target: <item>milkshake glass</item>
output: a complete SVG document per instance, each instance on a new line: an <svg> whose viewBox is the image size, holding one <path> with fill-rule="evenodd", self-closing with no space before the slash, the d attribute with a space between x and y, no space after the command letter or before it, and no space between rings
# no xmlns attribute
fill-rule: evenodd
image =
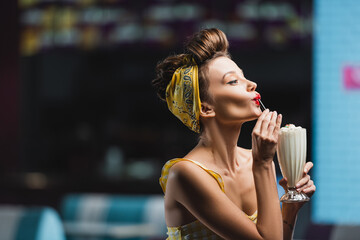
<svg viewBox="0 0 360 240"><path fill-rule="evenodd" d="M295 186L298 181L303 177L303 172L306 160L306 129L299 126L297 127L292 124L288 124L280 129L277 148L277 154L278 160L282 174L287 179L288 183L288 192L283 195L280 199L281 202L300 202L309 201L309 198L306 194L297 192Z"/></svg>

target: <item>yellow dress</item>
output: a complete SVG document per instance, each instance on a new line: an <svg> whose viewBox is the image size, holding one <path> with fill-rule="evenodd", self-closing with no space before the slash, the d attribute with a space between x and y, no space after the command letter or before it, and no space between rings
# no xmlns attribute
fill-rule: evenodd
<svg viewBox="0 0 360 240"><path fill-rule="evenodd" d="M167 240L217 240L222 238L217 235L200 222L201 221L196 220L196 221L181 226L175 227L167 227L168 231L168 236ZM199 166L214 178L218 182L219 186L223 192L225 192L224 188L224 184L222 178L219 174L214 171L210 170L200 163L193 160L181 158L170 160L166 162L162 169L161 177L160 177L159 181L164 193L165 193L166 189L166 185L169 171L172 166L176 163L180 161L188 161L193 163ZM254 223L256 223L257 219L257 211L252 215L247 217Z"/></svg>

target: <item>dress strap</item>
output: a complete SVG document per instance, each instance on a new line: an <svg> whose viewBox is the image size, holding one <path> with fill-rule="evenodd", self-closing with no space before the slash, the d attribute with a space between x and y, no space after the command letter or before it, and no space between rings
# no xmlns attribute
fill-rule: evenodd
<svg viewBox="0 0 360 240"><path fill-rule="evenodd" d="M182 158L175 158L177 159L173 159L166 162L162 169L161 177L160 177L159 181L163 191L165 194L166 189L166 185L170 168L175 164L178 162L183 161L187 161L191 162L195 164L204 170L209 174L216 180L219 185L220 189L224 192L225 192L223 179L222 179L221 175L212 170L209 169L200 163L196 161L188 159Z"/></svg>
<svg viewBox="0 0 360 240"><path fill-rule="evenodd" d="M247 215L249 219L255 223L256 225L257 221L257 217L258 213L257 215L257 210L250 216Z"/></svg>

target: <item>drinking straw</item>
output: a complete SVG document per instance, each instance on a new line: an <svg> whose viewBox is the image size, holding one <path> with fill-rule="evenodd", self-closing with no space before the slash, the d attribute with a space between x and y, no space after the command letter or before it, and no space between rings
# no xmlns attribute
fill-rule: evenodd
<svg viewBox="0 0 360 240"><path fill-rule="evenodd" d="M260 108L261 106L262 111L266 111L264 110L266 109L264 105L260 99L258 99L258 100L260 104Z"/></svg>

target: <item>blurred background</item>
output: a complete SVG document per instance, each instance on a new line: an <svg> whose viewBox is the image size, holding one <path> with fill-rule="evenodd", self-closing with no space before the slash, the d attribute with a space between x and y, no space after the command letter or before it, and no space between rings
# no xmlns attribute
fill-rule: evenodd
<svg viewBox="0 0 360 240"><path fill-rule="evenodd" d="M195 1L175 0L19 0L2 2L0 9L0 23L1 29L0 50L0 202L6 211L21 206L22 211L41 206L51 210L65 226L68 239L77 235L84 237L84 232L94 239L102 234L109 235L106 226L68 226L67 222L77 222L75 214L81 206L106 208L117 202L132 202L136 208L150 201L159 210L162 192L158 182L162 165L169 159L185 155L197 143L197 135L190 131L167 110L166 104L160 101L151 85L157 62L170 54L182 52L184 42L188 36L204 28L217 27L226 33L230 43L230 53L247 78L257 83L264 105L285 115L282 123L292 123L308 129L308 161L313 161L315 165L313 172L318 191L310 202L300 212L295 234L296 239L334 239L334 224L359 224L360 204L356 203L348 208L342 202L354 200L360 193L353 195L354 181L360 180L357 173L360 167L354 163L359 157L359 114L360 65L359 52L360 29L355 22L360 20L360 8L355 0L336 1L314 0L273 1L247 0L230 1L201 0ZM251 132L255 122L244 124L239 143L242 147L251 148ZM352 174L346 174L348 169L342 163L340 169L347 177L348 184L339 183L343 178L337 164L344 158ZM97 210L97 214L82 218L98 221L101 210ZM338 130L344 125L348 127L349 135ZM346 124L336 116L344 116ZM153 238L160 235L148 233ZM349 186L342 193L343 185ZM282 177L277 165L277 174ZM325 105L331 99L333 104ZM320 113L313 108L321 108Z"/></svg>

